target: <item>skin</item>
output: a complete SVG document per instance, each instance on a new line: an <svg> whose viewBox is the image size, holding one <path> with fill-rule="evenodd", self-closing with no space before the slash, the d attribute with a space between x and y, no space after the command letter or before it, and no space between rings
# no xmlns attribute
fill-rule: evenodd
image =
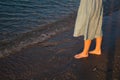
<svg viewBox="0 0 120 80"><path fill-rule="evenodd" d="M94 50L90 51L89 50L91 44L91 40L84 40L84 48L82 52L78 54L77 54L73 57L77 59L84 58L88 57L88 54L99 55L101 55L101 47L102 41L102 37L97 37L96 40L96 46Z"/></svg>

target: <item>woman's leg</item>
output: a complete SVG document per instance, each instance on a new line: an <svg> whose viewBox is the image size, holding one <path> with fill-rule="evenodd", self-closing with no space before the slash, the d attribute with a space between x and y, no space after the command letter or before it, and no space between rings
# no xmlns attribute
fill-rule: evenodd
<svg viewBox="0 0 120 80"><path fill-rule="evenodd" d="M96 40L96 45L95 49L89 52L90 54L101 55L101 47L102 41L102 37L97 37Z"/></svg>
<svg viewBox="0 0 120 80"><path fill-rule="evenodd" d="M84 48L82 52L80 53L75 55L74 57L77 59L88 57L88 52L91 44L91 40L85 40L84 43Z"/></svg>

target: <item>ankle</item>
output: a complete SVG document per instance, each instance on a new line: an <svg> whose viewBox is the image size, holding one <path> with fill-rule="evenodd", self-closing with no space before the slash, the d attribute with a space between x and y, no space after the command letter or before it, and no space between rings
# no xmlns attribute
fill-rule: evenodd
<svg viewBox="0 0 120 80"><path fill-rule="evenodd" d="M94 49L94 51L99 51L100 53L101 49Z"/></svg>
<svg viewBox="0 0 120 80"><path fill-rule="evenodd" d="M88 51L84 51L82 52L84 55L88 55Z"/></svg>

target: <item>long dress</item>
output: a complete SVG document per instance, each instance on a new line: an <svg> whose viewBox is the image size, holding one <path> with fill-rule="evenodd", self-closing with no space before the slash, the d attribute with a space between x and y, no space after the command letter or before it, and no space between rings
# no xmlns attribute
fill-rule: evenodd
<svg viewBox="0 0 120 80"><path fill-rule="evenodd" d="M73 36L75 37L84 36L84 40L90 39L91 40L97 37L99 37L103 36L102 31L102 23L103 13L103 9L102 0L81 0L80 3L80 4L77 15L75 26Z"/></svg>

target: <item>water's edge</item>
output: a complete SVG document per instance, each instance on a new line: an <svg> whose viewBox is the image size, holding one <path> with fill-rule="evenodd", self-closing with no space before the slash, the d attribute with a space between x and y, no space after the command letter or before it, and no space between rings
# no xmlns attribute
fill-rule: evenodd
<svg viewBox="0 0 120 80"><path fill-rule="evenodd" d="M14 39L10 40L9 41L9 42L4 40L4 41L0 43L1 44L0 46L3 46L0 51L0 57L4 57L9 55L12 54L13 54L17 51L19 51L23 48L25 48L31 45L36 45L34 44L40 43L46 41L46 40L51 38L59 33L60 33L67 30L72 28L74 24L76 13L77 12L74 12L64 18L58 21L41 26L38 30L38 28L34 30L30 31L32 32L27 32L20 35L16 35L16 37Z"/></svg>
<svg viewBox="0 0 120 80"><path fill-rule="evenodd" d="M10 55L10 54L14 54L16 51L20 51L21 49L26 48L31 45L35 45L36 44L41 43L51 38L59 33L60 33L74 27L74 24L77 11L70 13L69 15L64 17L65 18L59 18L61 19L51 23L49 23L39 27L39 28L32 30L33 31L26 32L22 34L15 35L14 39L8 40L6 40L0 41L0 46L3 46L1 47L0 48L0 57L4 57ZM110 14L112 14L112 12L114 12L118 10L120 10L120 8L118 4L117 7L110 7L111 5L108 6L105 6L104 9L104 16L106 16ZM108 4L111 2L106 3ZM114 4L116 4L115 2Z"/></svg>

